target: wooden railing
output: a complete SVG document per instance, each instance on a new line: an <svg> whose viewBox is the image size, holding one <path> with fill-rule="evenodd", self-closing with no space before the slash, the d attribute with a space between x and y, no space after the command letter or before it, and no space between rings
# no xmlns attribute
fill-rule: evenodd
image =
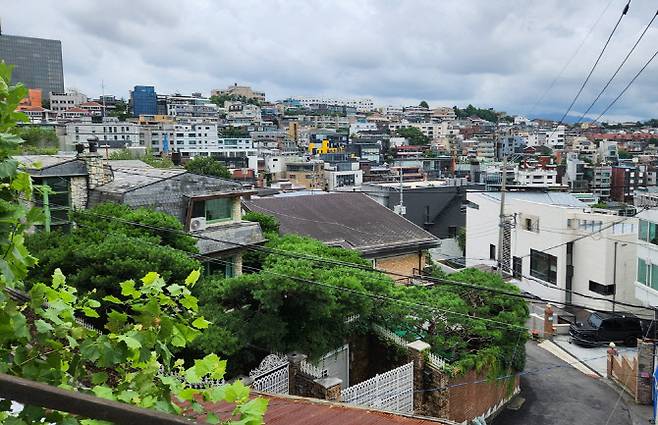
<svg viewBox="0 0 658 425"><path fill-rule="evenodd" d="M36 406L81 416L85 418L108 421L121 425L130 425L134 424L147 425L187 425L199 423L189 418L173 415L101 398L84 393L66 390L45 384L5 374L0 374L0 398L13 401L27 405Z"/></svg>

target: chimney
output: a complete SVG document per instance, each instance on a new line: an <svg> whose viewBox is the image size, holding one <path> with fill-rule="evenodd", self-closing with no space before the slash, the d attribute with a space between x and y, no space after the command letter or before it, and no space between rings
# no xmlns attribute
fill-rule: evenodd
<svg viewBox="0 0 658 425"><path fill-rule="evenodd" d="M77 158L85 162L88 174L88 189L92 189L110 182L114 179L110 169L105 167L102 157L97 151L98 149L98 138L95 136L87 139L88 151L86 154L84 151L84 144L76 144Z"/></svg>

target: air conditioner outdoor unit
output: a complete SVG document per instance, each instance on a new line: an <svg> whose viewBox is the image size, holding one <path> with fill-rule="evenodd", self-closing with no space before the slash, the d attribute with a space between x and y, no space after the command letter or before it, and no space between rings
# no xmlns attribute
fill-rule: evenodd
<svg viewBox="0 0 658 425"><path fill-rule="evenodd" d="M192 218L190 222L190 231L198 231L205 230L207 226L206 219L207 218L202 217L198 217L196 218Z"/></svg>

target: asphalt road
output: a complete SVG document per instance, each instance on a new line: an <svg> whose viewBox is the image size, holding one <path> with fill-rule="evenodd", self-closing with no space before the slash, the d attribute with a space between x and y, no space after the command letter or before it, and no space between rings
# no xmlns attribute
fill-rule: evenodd
<svg viewBox="0 0 658 425"><path fill-rule="evenodd" d="M525 398L525 402L519 410L515 411L506 409L494 420L493 425L588 425L592 424L603 425L632 425L630 414L623 399L619 399L619 394L602 380L587 376L532 342L528 342L526 346L527 358L526 371L539 369L561 364L566 366L536 373L521 376L521 397Z"/></svg>

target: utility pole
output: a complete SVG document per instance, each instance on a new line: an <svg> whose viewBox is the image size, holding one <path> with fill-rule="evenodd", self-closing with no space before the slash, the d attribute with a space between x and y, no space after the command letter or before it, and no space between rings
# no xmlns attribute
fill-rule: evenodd
<svg viewBox="0 0 658 425"><path fill-rule="evenodd" d="M399 203L398 205L394 207L394 212L398 214L399 215L403 216L406 214L406 210L404 206L403 199L403 181L402 166L400 166L399 171L400 176L399 177L399 190L400 194Z"/></svg>
<svg viewBox="0 0 658 425"><path fill-rule="evenodd" d="M497 262L498 266L498 272L501 277L503 276L503 264L502 262L504 250L503 247L504 240L505 222L505 211L504 213L505 205L506 179L507 177L507 156L503 155L503 161L501 179L501 194L500 201L499 224L498 256Z"/></svg>
<svg viewBox="0 0 658 425"><path fill-rule="evenodd" d="M617 272L617 255L618 241L615 241L614 244L613 270L613 288L612 309L613 313L615 311L616 299L616 294Z"/></svg>

